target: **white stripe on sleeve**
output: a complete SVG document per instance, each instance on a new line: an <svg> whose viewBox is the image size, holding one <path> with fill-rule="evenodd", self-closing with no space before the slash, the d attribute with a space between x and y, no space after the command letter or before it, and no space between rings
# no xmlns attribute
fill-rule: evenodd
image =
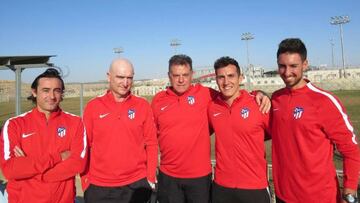
<svg viewBox="0 0 360 203"><path fill-rule="evenodd" d="M3 134L4 150L3 148L4 152L4 160L8 160L10 157L10 143L8 133L8 129L9 121L12 119L8 119L5 123L4 127Z"/></svg>
<svg viewBox="0 0 360 203"><path fill-rule="evenodd" d="M84 158L86 153L87 141L86 130L84 126L83 140L83 144L84 146L80 156L82 157L80 158Z"/></svg>
<svg viewBox="0 0 360 203"><path fill-rule="evenodd" d="M28 111L28 112L22 114L18 116L8 119L5 123L3 133L4 149L3 148L4 152L4 160L6 160L10 159L10 142L8 132L8 126L11 120L19 117L22 117L31 112L32 111Z"/></svg>
<svg viewBox="0 0 360 203"><path fill-rule="evenodd" d="M307 85L309 88L310 89L314 91L324 95L328 97L334 104L338 110L340 112L348 130L352 133L352 142L355 144L357 144L356 139L355 140L356 136L354 133L354 130L352 125L350 123L348 119L348 118L347 114L344 113L342 109L340 104L339 103L334 97L334 96L315 87L309 82Z"/></svg>

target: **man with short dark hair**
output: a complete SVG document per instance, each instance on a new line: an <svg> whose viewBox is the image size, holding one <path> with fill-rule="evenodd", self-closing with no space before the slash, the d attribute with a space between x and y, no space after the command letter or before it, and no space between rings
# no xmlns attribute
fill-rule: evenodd
<svg viewBox="0 0 360 203"><path fill-rule="evenodd" d="M135 96L130 91L133 83L134 71L133 64L128 60L123 58L119 58L112 61L107 76L109 84L109 90L103 95L97 97L88 102L84 112L84 123L87 131L90 153L89 151L90 160L88 170L82 176L85 201L87 203L115 203L119 202L123 203L134 201L134 198L141 199L148 199L148 195L155 186L158 148L157 147L156 130L150 105L145 99ZM135 197L136 191L144 191Z"/></svg>
<svg viewBox="0 0 360 203"><path fill-rule="evenodd" d="M210 101L216 97L217 91L203 86L199 84L192 85L192 78L193 74L191 57L185 55L173 55L169 61L169 70L168 75L171 85L165 90L155 95L152 102L152 107L158 132L159 147L161 155L160 162L160 170L158 178L159 186L159 203L181 203L186 202L207 203L210 199L211 173L210 142L210 134L207 112L207 107ZM266 96L262 103L270 103ZM265 109L270 107L265 105Z"/></svg>
<svg viewBox="0 0 360 203"><path fill-rule="evenodd" d="M273 175L276 195L279 202L355 202L358 182L360 166L360 154L353 128L342 104L336 96L315 86L307 79L303 78L303 73L308 69L307 51L303 42L296 38L289 38L282 41L279 45L277 53L278 72L286 86L272 94L272 103L273 107L271 118L272 152ZM335 147L343 156L344 181L343 183L344 189L340 192L335 168L333 162L333 156Z"/></svg>
<svg viewBox="0 0 360 203"><path fill-rule="evenodd" d="M81 119L78 116L62 111L59 105L63 98L64 87L64 83L57 69L49 68L35 79L31 86L32 90L32 94L31 98L37 106L30 111L7 120L1 133L0 146L1 167L4 175L8 180L7 189L9 202L13 203L30 202L44 203L52 202L56 203L69 202L74 202L76 192L75 189L75 175L83 171L86 163L86 137Z"/></svg>
<svg viewBox="0 0 360 203"><path fill-rule="evenodd" d="M214 67L216 76L216 80L220 93L210 104L208 108L208 116L212 127L215 133L215 153L216 157L215 176L212 189L212 203L227 203L246 202L269 203L271 198L268 190L267 173L267 163L265 157L265 147L264 143L266 131L269 123L269 115L261 113L253 96L245 90L240 90L240 84L243 79L243 75L239 65L235 59L228 57L222 57L215 61Z"/></svg>

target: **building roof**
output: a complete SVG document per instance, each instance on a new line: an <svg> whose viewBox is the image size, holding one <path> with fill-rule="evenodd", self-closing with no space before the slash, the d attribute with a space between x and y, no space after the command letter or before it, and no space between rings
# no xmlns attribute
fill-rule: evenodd
<svg viewBox="0 0 360 203"><path fill-rule="evenodd" d="M50 66L54 65L48 62L50 58L56 56L54 55L40 55L38 56L0 56L0 69L8 69L8 68L13 70L14 68L14 66L19 66L23 68L39 67L46 66Z"/></svg>

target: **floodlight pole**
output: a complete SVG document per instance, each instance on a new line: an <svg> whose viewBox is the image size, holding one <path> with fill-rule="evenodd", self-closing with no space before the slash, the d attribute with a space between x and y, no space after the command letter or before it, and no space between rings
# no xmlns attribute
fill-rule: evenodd
<svg viewBox="0 0 360 203"><path fill-rule="evenodd" d="M249 54L249 50L248 41L254 39L254 35L252 33L248 32L244 33L241 36L241 40L245 40L246 42L247 58L247 64L249 70L250 67L250 63Z"/></svg>
<svg viewBox="0 0 360 203"><path fill-rule="evenodd" d="M251 72L250 67L249 50L248 41L254 39L254 35L252 33L248 32L244 33L242 33L241 38L241 40L245 40L246 42L247 59L247 75L246 75L248 87L249 91L251 89L250 72L250 70Z"/></svg>
<svg viewBox="0 0 360 203"><path fill-rule="evenodd" d="M177 47L181 45L181 43L179 39L172 39L170 43L170 46L174 48L174 55L178 54L177 53Z"/></svg>
<svg viewBox="0 0 360 203"><path fill-rule="evenodd" d="M335 17L331 17L330 24L335 25L339 25L340 31L341 48L342 56L342 61L343 77L346 78L345 69L345 60L344 53L343 36L343 29L342 25L347 23L351 21L350 20L349 16L333 16Z"/></svg>

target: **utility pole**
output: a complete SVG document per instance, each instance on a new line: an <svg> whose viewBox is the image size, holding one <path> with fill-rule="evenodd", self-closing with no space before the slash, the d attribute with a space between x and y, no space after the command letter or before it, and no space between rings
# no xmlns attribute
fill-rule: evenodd
<svg viewBox="0 0 360 203"><path fill-rule="evenodd" d="M246 42L247 58L247 63L248 69L250 68L249 49L248 45L248 41L254 39L254 35L252 33L248 32L244 33L241 36L241 40L245 40Z"/></svg>
<svg viewBox="0 0 360 203"><path fill-rule="evenodd" d="M340 33L341 45L342 61L343 77L346 78L345 67L344 47L343 42L343 24L350 22L350 20L349 16L333 16L335 17L331 17L330 24L335 25L339 25Z"/></svg>

